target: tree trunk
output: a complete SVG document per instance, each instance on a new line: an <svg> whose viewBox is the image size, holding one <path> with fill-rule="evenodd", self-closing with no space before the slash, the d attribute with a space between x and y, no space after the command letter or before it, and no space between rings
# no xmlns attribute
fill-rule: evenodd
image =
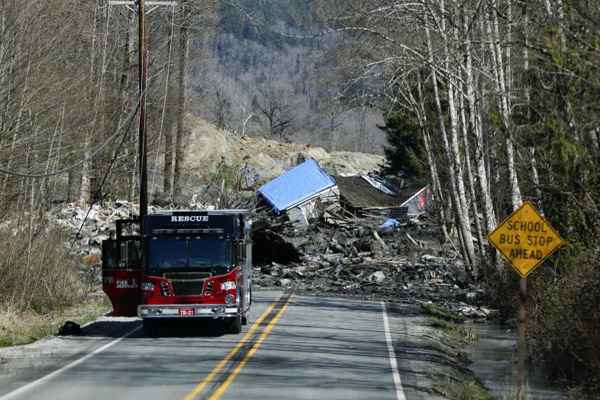
<svg viewBox="0 0 600 400"><path fill-rule="evenodd" d="M426 28L426 36L432 75L432 81L435 101L443 144L449 167L450 179L450 192L456 214L456 218L460 232L460 236L465 243L462 245L464 249L463 255L468 268L472 270L475 256L470 227L468 220L468 215L465 215L464 209L461 204L461 199L459 193L459 189L457 171L458 169L456 163L459 159L459 153L453 146L451 150L445 124L445 119L442 108L438 85L437 74L435 63L430 31ZM448 93L452 98L448 101L453 104L453 86L448 84L449 88ZM456 117L455 111L453 118L451 113L451 119ZM454 134L457 133L454 126ZM463 185L463 196L464 194L464 183ZM457 122L454 118L454 124ZM452 138L456 139L456 135Z"/></svg>
<svg viewBox="0 0 600 400"><path fill-rule="evenodd" d="M138 24L136 22L137 16L137 12L129 10L127 17L126 40L123 57L123 73L121 81L122 104L125 116L134 111L133 110L132 98L138 100L131 76L135 62L136 45L135 38ZM136 196L138 184L136 179L138 170L137 161L137 138L126 141L124 150L126 162L126 181L128 190L125 194L129 201L134 201Z"/></svg>
<svg viewBox="0 0 600 400"><path fill-rule="evenodd" d="M63 144L64 128L65 118L66 104L63 104L61 116L61 124L59 129L59 133L57 151L56 157L54 161L52 169L52 173L54 173L60 168L61 162L61 156L62 156L61 152ZM52 193L56 195L56 188L59 177L54 175L53 180ZM70 199L66 199L67 203Z"/></svg>
<svg viewBox="0 0 600 400"><path fill-rule="evenodd" d="M522 202L515 162L513 138L511 130L511 113L510 96L507 83L510 78L506 76L500 36L497 6L497 0L492 0L492 7L491 11L493 28L490 39L494 45L494 52L496 60L496 73L500 94L500 109L503 132L505 136L506 155L506 159L510 192L510 197L513 210L518 208ZM507 46L511 46L510 42Z"/></svg>
<svg viewBox="0 0 600 400"><path fill-rule="evenodd" d="M522 6L523 8L523 35L524 39L523 54L524 86L524 91L526 114L526 119L527 123L531 123L531 89L529 83L530 62L529 51L529 12L527 3L525 1ZM538 208L542 210L542 196L538 171L535 146L528 147L531 175L531 179L534 186Z"/></svg>
<svg viewBox="0 0 600 400"><path fill-rule="evenodd" d="M163 176L162 188L163 194L169 197L172 197L173 188L174 146L174 137L176 137L175 130L177 127L175 123L178 119L174 119L171 107L173 101L172 99L169 103L167 115L167 122L164 129L164 143ZM172 65L168 65L169 70L167 82L167 88L172 88L175 84L175 74L171 72L172 70ZM171 49L175 38L174 31L171 31L169 51L169 60L171 60ZM175 97L172 90L169 90L168 96L173 99ZM177 99L179 99L179 93L176 93Z"/></svg>
<svg viewBox="0 0 600 400"><path fill-rule="evenodd" d="M472 208L473 218L475 225L478 242L478 247L480 258L481 260L485 260L485 251L484 238L480 220L479 219L479 211L477 195L476 194L475 183L472 171L469 141L469 127L467 123L464 103L464 99L461 95L459 104L461 119L463 148L465 160L466 173L471 204Z"/></svg>
<svg viewBox="0 0 600 400"><path fill-rule="evenodd" d="M97 116L97 108L93 111L95 115L91 130L86 130L84 142L84 154L85 160L82 167L81 184L79 194L79 204L88 204L91 200L92 187L91 186L92 178L91 174L93 173L92 168L91 151L95 127L95 120ZM93 83L95 74L96 60L96 47L97 25L98 12L99 8L98 2L96 1L92 23L92 38L90 60L90 99L97 99Z"/></svg>
<svg viewBox="0 0 600 400"><path fill-rule="evenodd" d="M481 116L480 108L477 107L475 81L473 71L473 64L471 35L468 33L469 29L469 25L466 14L464 15L463 24L464 30L467 34L465 45L465 56L466 61L465 72L466 77L465 82L470 126L475 136L475 162L482 206L485 223L488 232L494 231L496 224L496 218L491 197L491 193L488 182L489 182L485 159L485 146L482 129Z"/></svg>
<svg viewBox="0 0 600 400"><path fill-rule="evenodd" d="M50 168L53 163L52 159L53 153L55 150L55 141L59 131L62 121L62 116L65 114L61 114L59 117L52 135L48 152L45 168L45 176L50 172ZM47 176L41 179L40 192L40 200L42 208L48 208L50 204L49 195L49 184L50 178Z"/></svg>
<svg viewBox="0 0 600 400"><path fill-rule="evenodd" d="M91 140L89 132L85 136L84 146L85 150L84 155L85 160L82 166L81 184L80 188L79 197L79 202L81 205L88 204L91 198L91 175L92 171L91 160Z"/></svg>
<svg viewBox="0 0 600 400"><path fill-rule="evenodd" d="M189 37L187 24L189 23L188 12L186 8L186 1L182 0L181 5L181 14L178 59L177 88L178 97L176 115L177 113L175 145L175 162L173 176L173 185L171 193L171 198L173 201L178 197L182 190L181 185L181 173L184 160L184 150L183 146L184 136L184 118L186 105L185 86L185 79L188 50L188 45Z"/></svg>
<svg viewBox="0 0 600 400"><path fill-rule="evenodd" d="M434 150L429 131L428 120L424 102L422 78L420 72L417 72L418 111L420 128L430 171L434 195L439 206L438 208L443 237L449 237L447 231L448 219L444 204L445 196L444 196L438 171L437 161L434 155Z"/></svg>
<svg viewBox="0 0 600 400"><path fill-rule="evenodd" d="M457 102L458 83L457 74L460 73L458 67L452 68L450 64L450 43L446 30L446 26L444 6L444 1L441 2L442 16L442 23L441 28L443 40L446 73L448 74L448 102L450 121L450 131L452 167L454 171L453 175L456 183L458 202L457 206L458 220L461 226L462 235L465 242L464 247L473 273L477 274L475 267L475 252L473 244L471 229L469 221L469 210L464 179L464 174L459 141L459 119L456 100ZM458 46L458 32L457 28L454 24L451 29Z"/></svg>
<svg viewBox="0 0 600 400"><path fill-rule="evenodd" d="M164 144L164 151L163 174L163 193L171 197L173 180L173 157L174 153L173 148L173 130L177 128L173 126L168 126L165 131Z"/></svg>

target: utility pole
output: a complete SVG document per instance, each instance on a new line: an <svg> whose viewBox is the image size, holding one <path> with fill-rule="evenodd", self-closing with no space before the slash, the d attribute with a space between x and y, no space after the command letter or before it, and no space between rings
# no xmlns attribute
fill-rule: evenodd
<svg viewBox="0 0 600 400"><path fill-rule="evenodd" d="M139 83L140 109L139 126L138 151L140 186L139 204L140 208L139 216L140 220L140 228L143 233L143 222L148 210L147 199L148 195L147 188L147 144L145 111L146 100L147 62L145 40L145 0L138 0L138 18L139 56Z"/></svg>
<svg viewBox="0 0 600 400"><path fill-rule="evenodd" d="M138 92L140 99L140 103L138 141L138 159L140 186L139 200L140 210L140 228L143 232L143 221L148 212L147 167L147 145L146 122L146 96L147 68L147 59L145 27L145 16L160 6L169 6L173 7L177 4L175 1L135 0L116 0L114 1L109 1L109 5L124 5L129 9L133 11L132 6L137 5L138 21L139 65L139 88ZM147 11L146 6L155 6Z"/></svg>

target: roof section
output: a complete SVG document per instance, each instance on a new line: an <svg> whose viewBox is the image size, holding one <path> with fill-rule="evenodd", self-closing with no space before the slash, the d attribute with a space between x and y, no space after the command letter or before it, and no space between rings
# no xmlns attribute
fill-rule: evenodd
<svg viewBox="0 0 600 400"><path fill-rule="evenodd" d="M353 208L357 209L398 207L405 199L400 198L386 194L375 188L360 175L348 177L335 177L340 191L341 197Z"/></svg>
<svg viewBox="0 0 600 400"><path fill-rule="evenodd" d="M417 195L423 192L424 188L420 187L411 187L399 190L395 196L387 194L375 188L361 176L353 176L349 177L336 177L337 184L339 189L342 200L351 207L355 209L372 209L393 208L407 206L408 200L416 199Z"/></svg>
<svg viewBox="0 0 600 400"><path fill-rule="evenodd" d="M324 171L323 171L315 160L310 159L292 169L275 179L267 183L258 189L258 193L264 197L273 207L277 212L281 212L300 204L320 193L336 185L335 181Z"/></svg>

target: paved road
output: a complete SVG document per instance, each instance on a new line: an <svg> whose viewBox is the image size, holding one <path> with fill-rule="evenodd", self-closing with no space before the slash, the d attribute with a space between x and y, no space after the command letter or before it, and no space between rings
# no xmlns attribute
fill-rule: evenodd
<svg viewBox="0 0 600 400"><path fill-rule="evenodd" d="M338 299L296 296L290 298L279 292L258 292L249 324L240 335L221 335L218 330L187 325L163 332L159 338L144 338L138 320L104 320L86 327L84 336L68 338L69 356L61 358L60 352L47 354L47 362L41 367L32 366L0 377L0 400L17 399L112 399L291 399L411 399L430 398L400 386L401 374L395 377L389 342L395 336L393 329L387 338L382 304ZM120 336L132 331L130 335L119 340ZM401 370L403 361L398 359Z"/></svg>

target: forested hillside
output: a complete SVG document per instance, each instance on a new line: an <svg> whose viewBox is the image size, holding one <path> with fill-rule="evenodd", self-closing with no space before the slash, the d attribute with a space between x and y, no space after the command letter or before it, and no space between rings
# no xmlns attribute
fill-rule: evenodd
<svg viewBox="0 0 600 400"><path fill-rule="evenodd" d="M189 80L194 111L221 127L236 133L271 136L283 140L321 145L333 150L367 151L381 153L386 137L376 128L381 122L382 110L375 108L369 101L347 102L345 90L350 83L344 75L344 60L338 58L339 35L322 24L319 19L317 3L310 1L243 0L232 3L224 2L217 8L215 33L207 37L195 36L192 42Z"/></svg>

